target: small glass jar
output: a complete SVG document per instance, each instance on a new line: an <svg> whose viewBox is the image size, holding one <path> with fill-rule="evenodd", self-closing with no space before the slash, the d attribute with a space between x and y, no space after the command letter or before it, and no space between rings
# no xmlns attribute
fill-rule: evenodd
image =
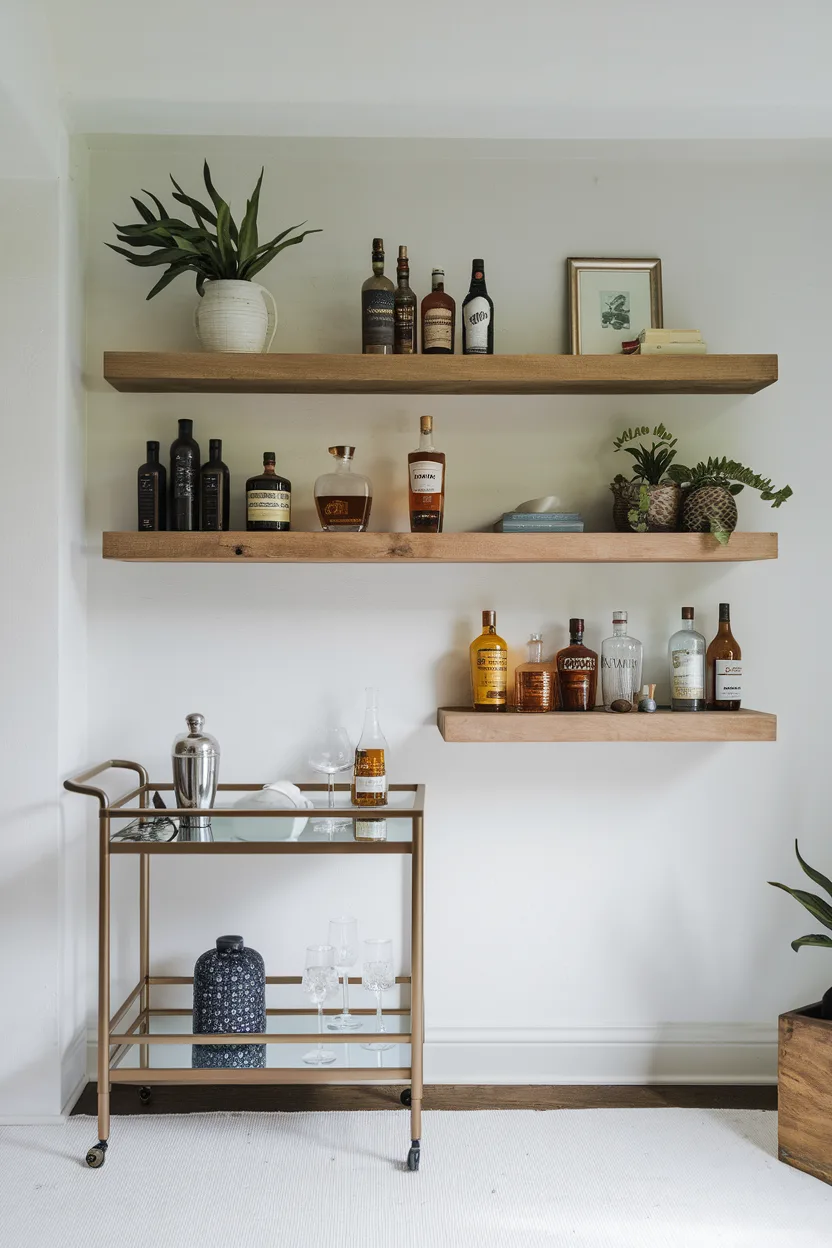
<svg viewBox="0 0 832 1248"><path fill-rule="evenodd" d="M323 530L330 531L363 532L368 528L372 502L372 487L368 479L352 471L352 459L356 448L349 446L334 446L327 449L336 460L335 470L322 475L315 481L314 494L319 521Z"/></svg>

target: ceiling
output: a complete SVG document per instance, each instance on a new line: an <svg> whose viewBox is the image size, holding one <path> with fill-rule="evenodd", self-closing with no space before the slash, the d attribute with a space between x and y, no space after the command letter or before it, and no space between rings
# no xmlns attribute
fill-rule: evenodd
<svg viewBox="0 0 832 1248"><path fill-rule="evenodd" d="M89 133L159 133L568 138L828 138L832 133L832 2L826 0L576 0L422 0L408 7L374 0L233 0L42 0L49 17L65 114L71 129Z"/></svg>

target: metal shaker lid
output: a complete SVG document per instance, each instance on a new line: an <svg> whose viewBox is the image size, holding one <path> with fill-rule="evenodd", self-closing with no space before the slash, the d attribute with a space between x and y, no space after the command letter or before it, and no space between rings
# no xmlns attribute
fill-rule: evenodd
<svg viewBox="0 0 832 1248"><path fill-rule="evenodd" d="M211 735L202 731L205 720L203 714L193 713L186 716L189 732L181 733L175 738L172 749L172 756L177 757L220 757L220 749L218 741Z"/></svg>

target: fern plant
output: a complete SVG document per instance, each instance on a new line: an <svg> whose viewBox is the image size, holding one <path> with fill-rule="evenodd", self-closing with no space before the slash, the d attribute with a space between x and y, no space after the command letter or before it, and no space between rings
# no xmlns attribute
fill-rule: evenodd
<svg viewBox="0 0 832 1248"><path fill-rule="evenodd" d="M832 905L816 894L793 888L779 882L769 881L770 885L783 890L793 897L815 918L827 929L832 930ZM799 863L805 874L832 897L832 881L827 877L807 864L800 854L797 840L795 840L795 852ZM832 937L821 933L811 933L793 940L790 945L796 953L804 946L832 948ZM832 1018L832 987L823 996L822 1009L822 1018Z"/></svg>
<svg viewBox="0 0 832 1248"><path fill-rule="evenodd" d="M195 219L195 225L170 215L162 202L152 192L142 191L154 204L156 212L136 196L131 199L143 221L122 227L114 223L119 241L134 249L138 254L110 243L106 245L138 267L169 266L145 298L151 299L182 273L196 273L196 289L202 296L206 281L228 279L251 280L285 248L301 243L308 234L322 231L313 229L288 237L306 222L290 227L263 244L259 243L257 222L260 192L264 174L262 169L239 227L232 216L229 204L216 192L206 159L203 171L205 186L213 208L186 194L172 176L173 199L190 209Z"/></svg>
<svg viewBox="0 0 832 1248"><path fill-rule="evenodd" d="M740 493L745 486L758 490L763 501L771 502L772 508L777 508L794 493L788 485L779 490L774 490L770 479L765 479L739 463L725 458L710 458L691 467L676 464L668 469L668 477L690 490L708 486L724 487L733 495Z"/></svg>
<svg viewBox="0 0 832 1248"><path fill-rule="evenodd" d="M675 447L677 440L661 423L653 427L652 434L649 425L625 430L614 442L615 453L622 450L631 455L635 462L633 470L633 479L654 485L659 485L667 474L676 453ZM643 445L628 446L627 443L646 436L651 436L655 439L649 448ZM625 478L619 474L615 481L623 481Z"/></svg>

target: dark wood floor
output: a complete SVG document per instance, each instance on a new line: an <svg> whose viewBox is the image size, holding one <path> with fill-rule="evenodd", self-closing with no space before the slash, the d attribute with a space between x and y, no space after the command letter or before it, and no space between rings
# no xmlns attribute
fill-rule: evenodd
<svg viewBox="0 0 832 1248"><path fill-rule="evenodd" d="M425 1087L424 1108L446 1110L628 1108L725 1108L774 1110L777 1106L777 1090L775 1085L732 1086L724 1085L558 1085L429 1085ZM116 1115L144 1113L179 1113L221 1111L284 1111L389 1110L402 1108L399 1096L403 1086L222 1086L212 1087L163 1085L153 1089L149 1104L142 1104L136 1087L114 1085L111 1098L111 1112ZM97 1085L93 1082L87 1085L71 1113L96 1114Z"/></svg>

